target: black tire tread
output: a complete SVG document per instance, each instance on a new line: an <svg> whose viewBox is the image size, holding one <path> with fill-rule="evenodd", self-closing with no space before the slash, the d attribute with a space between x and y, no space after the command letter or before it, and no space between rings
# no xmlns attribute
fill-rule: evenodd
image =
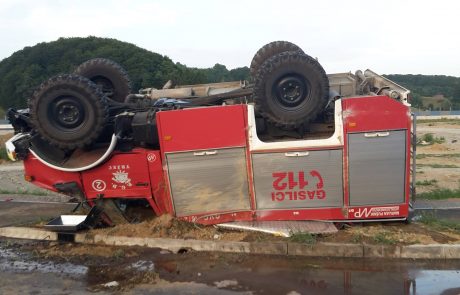
<svg viewBox="0 0 460 295"><path fill-rule="evenodd" d="M55 76L42 83L34 92L32 96L28 101L28 105L30 112L30 120L33 127L42 139L57 147L70 150L87 146L94 142L100 135L107 121L109 115L108 108L107 98L96 84L84 77L72 74L64 74ZM70 86L86 90L94 93L95 97L94 102L96 106L95 111L96 117L96 121L90 133L79 139L72 142L64 142L59 139L42 125L41 120L37 114L38 107L40 103L40 98L44 96L50 90L69 87Z"/></svg>
<svg viewBox="0 0 460 295"><path fill-rule="evenodd" d="M317 60L306 54L301 52L282 52L270 58L263 63L255 75L255 80L253 96L256 111L268 121L278 127L287 128L296 128L309 123L314 120L325 107L329 98L329 81L326 73ZM287 117L282 118L273 113L267 105L267 95L265 92L265 82L266 76L279 66L289 63L300 63L309 67L319 75L321 88L321 97L316 98L317 103L309 110L309 115L297 120L293 120Z"/></svg>
<svg viewBox="0 0 460 295"><path fill-rule="evenodd" d="M132 84L128 74L126 70L122 66L115 62L109 59L103 58L95 58L88 60L80 65L75 69L74 74L82 76L87 78L91 80L92 76L94 76L94 72L98 72L98 74L101 74L110 80L113 80L99 72L104 71L109 71L119 80L118 83L113 83L115 88L115 95L110 99L120 102L124 102L126 96L132 92Z"/></svg>
<svg viewBox="0 0 460 295"><path fill-rule="evenodd" d="M251 76L255 76L258 70L263 63L269 58L280 53L290 51L299 51L303 53L302 49L297 45L287 41L274 41L265 45L258 50L254 56L251 62L250 66L250 70Z"/></svg>

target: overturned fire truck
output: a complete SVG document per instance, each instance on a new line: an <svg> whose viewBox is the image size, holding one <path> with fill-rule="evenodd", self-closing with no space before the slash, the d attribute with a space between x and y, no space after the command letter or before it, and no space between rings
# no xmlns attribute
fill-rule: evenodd
<svg viewBox="0 0 460 295"><path fill-rule="evenodd" d="M25 179L40 187L74 196L92 206L101 202L109 202L122 209L133 200L144 200L157 216L167 213L187 221L208 224L236 221L310 220L357 221L408 220L411 210L411 201L414 194L415 126L408 101L409 90L369 70L327 75L317 60L307 55L296 45L282 40L266 44L257 52L250 65L251 81L176 86L171 80L161 89L147 88L132 95L128 75L119 65L107 59L97 58L84 63L72 74L55 76L41 85L29 100L29 108L24 110L10 110L8 114L16 135L6 143L10 158L24 160Z"/></svg>

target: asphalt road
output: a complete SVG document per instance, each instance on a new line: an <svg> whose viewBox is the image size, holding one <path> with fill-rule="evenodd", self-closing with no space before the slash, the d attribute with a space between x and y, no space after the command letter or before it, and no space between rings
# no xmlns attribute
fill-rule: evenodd
<svg viewBox="0 0 460 295"><path fill-rule="evenodd" d="M67 214L77 205L73 203L46 203L24 202L4 201L0 201L0 227L25 225L42 221L46 221L59 216Z"/></svg>

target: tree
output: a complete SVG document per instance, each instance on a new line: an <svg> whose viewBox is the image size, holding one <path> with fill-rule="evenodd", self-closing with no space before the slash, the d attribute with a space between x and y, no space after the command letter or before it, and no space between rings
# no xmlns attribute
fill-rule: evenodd
<svg viewBox="0 0 460 295"><path fill-rule="evenodd" d="M160 88L169 80L173 80L178 84L194 84L246 79L250 76L247 67L230 71L223 65L217 64L212 68L205 69L189 68L179 63L174 63L170 58L138 47L132 44L113 39L92 37L86 38L61 38L56 41L45 43L39 43L31 47L26 47L0 62L0 106L6 109L10 107L25 107L28 98L36 87L40 85L43 81L59 73L71 73L78 65L91 58L100 57L111 59L123 66L127 71L132 81L132 88L136 91L141 88L151 87Z"/></svg>

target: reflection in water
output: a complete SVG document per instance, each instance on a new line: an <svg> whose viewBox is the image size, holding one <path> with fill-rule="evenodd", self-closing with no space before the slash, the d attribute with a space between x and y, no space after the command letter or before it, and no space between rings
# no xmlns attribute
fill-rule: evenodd
<svg viewBox="0 0 460 295"><path fill-rule="evenodd" d="M233 291L238 293L265 294L460 294L460 260L445 261L423 260L425 261L370 259L339 259L272 256L253 256L241 254L208 253L162 254L156 249L139 249L139 255L123 259L101 258L95 263L90 259L73 260L72 263L46 260L35 261L30 255L0 247L0 271L4 274L0 279L0 292L14 288L20 284L26 293L32 290L60 290L66 287L56 284L66 278L66 284L74 285L86 294L85 287L97 286L112 281L118 281L122 287L128 285L129 292L133 294L143 294L146 289L152 294L158 294L162 291L188 295L189 288L194 288L195 294L212 294ZM145 283L142 275L158 273L161 283L161 289L158 284ZM29 282L36 282L29 286L21 284L25 273ZM47 285L39 284L46 275ZM22 273L15 277L14 273ZM136 277L140 281L132 281Z"/></svg>
<svg viewBox="0 0 460 295"><path fill-rule="evenodd" d="M226 288L238 291L249 290L256 294L286 294L290 292L295 292L302 294L460 294L460 261L427 261L368 259L320 259L297 257L282 257L248 256L235 258L227 260L221 256L216 261L212 257L194 254L194 256L183 257L158 264L158 270L168 281L181 281L189 274L201 272L201 277L195 279L196 282L207 283L228 279L237 281L239 285ZM169 265L168 269L179 270L182 276L163 269L161 265Z"/></svg>

